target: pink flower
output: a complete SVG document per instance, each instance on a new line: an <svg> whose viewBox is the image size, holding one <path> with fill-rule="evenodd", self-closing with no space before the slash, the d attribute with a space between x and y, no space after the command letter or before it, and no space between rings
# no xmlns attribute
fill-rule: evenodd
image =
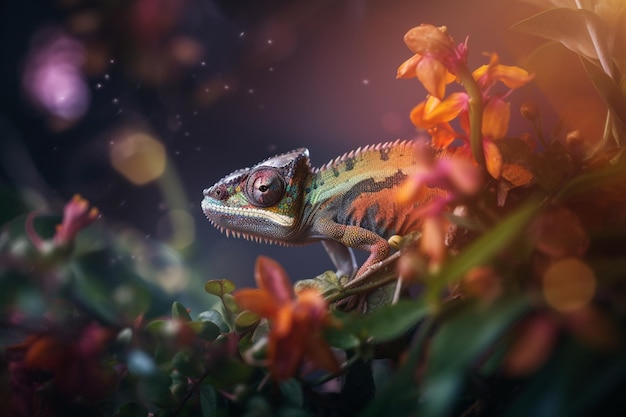
<svg viewBox="0 0 626 417"><path fill-rule="evenodd" d="M57 225L56 233L53 238L53 242L57 245L66 245L72 242L79 231L92 223L99 215L98 209L89 205L88 201L77 194L66 205L64 209L63 219L61 224Z"/></svg>

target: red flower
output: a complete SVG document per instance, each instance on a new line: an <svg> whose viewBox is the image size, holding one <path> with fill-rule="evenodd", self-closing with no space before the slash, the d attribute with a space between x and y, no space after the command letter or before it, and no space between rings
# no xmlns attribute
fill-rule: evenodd
<svg viewBox="0 0 626 417"><path fill-rule="evenodd" d="M296 374L303 360L307 360L317 367L332 372L337 372L339 368L337 361L322 334L323 328L329 325L329 318L326 300L316 291L311 289L302 291L296 295L286 273L280 264L269 258L260 256L257 260L255 268L255 276L259 289L241 289L234 294L235 300L240 307L255 313L269 321L270 329L268 351L268 358L271 375L278 380L286 379Z"/></svg>

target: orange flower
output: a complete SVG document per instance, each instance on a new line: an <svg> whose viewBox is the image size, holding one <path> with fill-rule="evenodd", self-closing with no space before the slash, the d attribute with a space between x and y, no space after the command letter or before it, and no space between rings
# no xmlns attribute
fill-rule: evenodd
<svg viewBox="0 0 626 417"><path fill-rule="evenodd" d="M533 75L531 75L524 69L514 66L507 66L499 63L499 57L496 53L490 54L490 60L489 64L479 67L472 73L474 78L479 84L484 92L498 81L502 82L506 86L511 89L516 89L523 86L533 79Z"/></svg>
<svg viewBox="0 0 626 417"><path fill-rule="evenodd" d="M328 345L323 338L322 331L329 323L327 304L323 297L316 291L311 289L304 290L296 295L286 273L280 264L267 257L259 256L255 266L255 277L259 289L244 289L237 291L234 295L235 300L240 307L255 313L269 321L270 327L268 354L271 375L279 381L295 375L304 359L309 360L314 366L336 373L339 369L337 361Z"/></svg>
<svg viewBox="0 0 626 417"><path fill-rule="evenodd" d="M414 125L426 130L431 136L433 145L438 149L444 148L450 145L458 135L452 127L449 122L459 115L463 111L466 106L467 96L463 93L453 93L443 101L432 95L411 110L410 118Z"/></svg>
<svg viewBox="0 0 626 417"><path fill-rule="evenodd" d="M397 71L397 78L408 78L417 77L429 93L439 99L443 99L445 92L445 85L455 80L454 72L458 64L465 61L464 44L456 48L452 39L447 33L446 27L437 27L427 24L423 24L409 30L404 37L405 44L416 54L400 65Z"/></svg>
<svg viewBox="0 0 626 417"><path fill-rule="evenodd" d="M397 71L397 78L401 78L405 79L417 77L424 86L427 91L432 95L442 100L445 94L445 86L455 80L455 76L449 72L441 62L433 58L416 54L401 64Z"/></svg>

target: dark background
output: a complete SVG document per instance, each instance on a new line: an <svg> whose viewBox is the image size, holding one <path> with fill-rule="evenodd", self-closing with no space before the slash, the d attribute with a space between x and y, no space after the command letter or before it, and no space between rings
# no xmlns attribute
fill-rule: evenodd
<svg viewBox="0 0 626 417"><path fill-rule="evenodd" d="M520 64L529 37L507 30L512 23L531 14L532 9L522 2L491 0L343 0L290 1L226 0L117 0L3 1L0 20L2 63L0 67L0 168L2 183L18 192L34 209L47 205L56 210L76 192L98 207L109 224L137 230L146 240L169 240L173 232L165 214L175 207L188 213L192 221L187 243L176 248L197 269L201 280L223 278L252 281L252 265L258 253L278 258L294 279L306 278L332 267L320 245L298 248L281 248L224 237L205 220L199 206L203 190L230 172L291 148L308 147L316 167L347 151L367 144L417 136L408 116L410 109L426 96L417 80L395 80L396 68L412 54L401 41L406 30L421 23L446 25L457 43L469 36L471 67L487 62L482 52L497 51L506 64ZM25 75L33 62L31 58L53 34L67 36L82 45L82 75L88 96L82 115L67 120L57 117L31 97ZM134 130L145 132L165 146L170 179L136 186L111 167L109 153L120 131ZM517 91L512 113L533 91ZM179 193L173 200L164 196Z"/></svg>

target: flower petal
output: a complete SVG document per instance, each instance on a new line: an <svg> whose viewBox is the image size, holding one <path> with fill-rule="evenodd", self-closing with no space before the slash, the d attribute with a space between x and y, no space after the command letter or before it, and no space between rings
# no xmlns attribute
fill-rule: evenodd
<svg viewBox="0 0 626 417"><path fill-rule="evenodd" d="M493 98L487 102L484 109L482 119L482 132L485 137L495 140L503 138L507 134L510 117L510 108L509 104L498 98Z"/></svg>
<svg viewBox="0 0 626 417"><path fill-rule="evenodd" d="M271 323L271 328L273 333L278 337L283 337L289 333L292 329L293 317L293 307L290 305L285 305L277 310L277 312L274 317L274 319Z"/></svg>
<svg viewBox="0 0 626 417"><path fill-rule="evenodd" d="M422 56L416 54L411 57L404 62L400 65L397 71L397 78L405 79L409 79L415 77L416 77L416 70L418 64L422 58Z"/></svg>
<svg viewBox="0 0 626 417"><path fill-rule="evenodd" d="M437 149L441 149L446 148L457 138L458 134L454 130L449 123L441 123L428 130L432 138L432 145Z"/></svg>
<svg viewBox="0 0 626 417"><path fill-rule="evenodd" d="M404 41L411 51L417 54L423 55L427 55L444 62L454 58L455 54L455 47L452 39L447 33L447 27L438 27L428 24L423 24L409 30L404 37Z"/></svg>
<svg viewBox="0 0 626 417"><path fill-rule="evenodd" d="M423 57L417 64L416 71L417 77L424 86L428 93L437 98L442 100L445 94L445 88L449 73L441 62L431 57Z"/></svg>
<svg viewBox="0 0 626 417"><path fill-rule="evenodd" d="M306 358L310 360L316 367L327 371L333 373L339 372L340 368L337 360L330 347L323 338L321 332L316 332L309 335L307 342L304 347Z"/></svg>
<svg viewBox="0 0 626 417"><path fill-rule="evenodd" d="M285 380L295 375L302 360L306 338L304 337L306 333L301 332L304 329L295 329L284 337L278 337L271 333L268 348L268 359L270 363L269 367L273 378L276 380Z"/></svg>
<svg viewBox="0 0 626 417"><path fill-rule="evenodd" d="M235 301L242 309L250 311L257 314L262 317L269 318L274 318L278 311L279 306L276 304L274 296L269 293L268 291L259 289L240 289L233 294Z"/></svg>
<svg viewBox="0 0 626 417"><path fill-rule="evenodd" d="M497 146L492 141L484 139L483 142L483 150L484 148L486 166L487 170L492 177L496 179L499 179L502 173L503 167L503 159L501 154Z"/></svg>
<svg viewBox="0 0 626 417"><path fill-rule="evenodd" d="M258 256L255 267L255 278L259 288L266 291L273 296L278 306L282 305L291 301L295 296L292 285L283 267L278 262L268 257Z"/></svg>
<svg viewBox="0 0 626 417"><path fill-rule="evenodd" d="M424 121L433 125L448 122L457 117L461 111L467 107L468 98L467 93L457 92L451 94L442 101L441 101L431 109L424 114Z"/></svg>

